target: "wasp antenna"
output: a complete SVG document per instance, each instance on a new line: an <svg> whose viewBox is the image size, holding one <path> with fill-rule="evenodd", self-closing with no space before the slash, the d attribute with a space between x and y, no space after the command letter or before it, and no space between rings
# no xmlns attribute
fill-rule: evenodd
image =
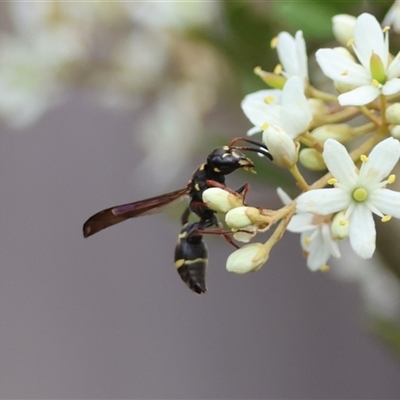
<svg viewBox="0 0 400 400"><path fill-rule="evenodd" d="M237 137L230 142L229 146L230 148L234 145L233 144L239 141L243 141L257 146L268 150L267 146L263 143L259 141L245 137Z"/></svg>
<svg viewBox="0 0 400 400"><path fill-rule="evenodd" d="M272 156L266 147L257 147L259 148L244 146L234 146L230 148L232 149L248 151L250 151L258 153L268 157L272 162L273 158Z"/></svg>

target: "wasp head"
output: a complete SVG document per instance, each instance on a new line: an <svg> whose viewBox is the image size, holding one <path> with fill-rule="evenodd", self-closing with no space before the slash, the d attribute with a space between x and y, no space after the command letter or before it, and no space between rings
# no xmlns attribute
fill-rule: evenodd
<svg viewBox="0 0 400 400"><path fill-rule="evenodd" d="M236 149L228 146L224 146L216 149L208 156L207 160L207 164L211 166L215 172L227 175L231 173L240 168L247 170L253 171L254 165L251 159L244 155L243 153Z"/></svg>

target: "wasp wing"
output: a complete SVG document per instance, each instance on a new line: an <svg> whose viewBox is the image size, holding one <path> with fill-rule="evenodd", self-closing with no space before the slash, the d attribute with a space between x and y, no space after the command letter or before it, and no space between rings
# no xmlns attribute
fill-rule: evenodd
<svg viewBox="0 0 400 400"><path fill-rule="evenodd" d="M186 187L185 188L150 198L131 203L116 206L100 211L89 218L83 225L83 234L85 238L90 236L106 228L132 218L153 213L161 212L164 207L188 194L190 188Z"/></svg>

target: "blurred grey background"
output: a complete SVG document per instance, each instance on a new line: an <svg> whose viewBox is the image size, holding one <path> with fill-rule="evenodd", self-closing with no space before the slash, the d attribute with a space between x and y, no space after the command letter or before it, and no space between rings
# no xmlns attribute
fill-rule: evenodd
<svg viewBox="0 0 400 400"><path fill-rule="evenodd" d="M259 273L239 277L225 271L225 260L231 249L220 237L206 237L210 252L207 293L201 296L191 293L181 281L173 266L173 251L179 227L178 221L159 215L149 216L126 222L84 240L81 231L82 224L92 213L111 205L158 194L160 190L144 177L132 183L131 175L140 156L130 137L134 116L119 115L92 107L77 96L66 106L50 113L30 129L29 135L2 130L0 152L1 202L0 256L1 261L0 298L0 398L158 398L163 399L230 398L397 398L400 392L399 363L366 329L357 288L331 279L329 274L309 273L300 254L297 237L289 234L274 251L269 262ZM176 178L184 184L197 164L193 163ZM180 158L178 151L172 162Z"/></svg>
<svg viewBox="0 0 400 400"><path fill-rule="evenodd" d="M258 273L239 276L226 272L225 262L232 249L221 237L205 237L209 249L208 292L201 296L191 293L181 281L173 265L174 248L180 227L178 210L125 222L84 240L81 224L94 213L109 206L150 197L185 186L192 172L215 146L243 134L251 127L239 108L243 94L263 88L251 72L257 64L271 70L277 59L268 52L270 38L284 28L294 34L302 21L310 50L330 34L329 18L338 11L338 3L303 2L288 14L280 5L287 2L212 2L213 10L195 14L201 29L196 32L193 21L182 28L179 10L156 5L152 12L129 8L129 19L122 2L98 3L2 3L0 46L0 115L5 122L0 129L0 398L59 399L150 399L393 398L400 398L399 356L371 332L364 301L356 284L332 279L333 273L310 273L301 254L298 236L287 234L274 250L269 261ZM265 160L257 160L263 180L251 181L250 203L275 208L281 206L275 192L278 169L264 167ZM233 188L252 178L248 174L239 172L227 180ZM120 43L134 25L133 43ZM310 9L322 18L310 21ZM355 11L354 2L345 3ZM385 294L385 287L374 297Z"/></svg>

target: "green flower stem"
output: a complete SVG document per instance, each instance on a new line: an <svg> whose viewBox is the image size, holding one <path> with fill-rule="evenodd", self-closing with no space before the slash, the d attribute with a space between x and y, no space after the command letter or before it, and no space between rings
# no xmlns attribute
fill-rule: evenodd
<svg viewBox="0 0 400 400"><path fill-rule="evenodd" d="M307 191L309 189L309 185L308 184L298 169L297 164L294 164L293 166L289 168L289 170L295 179L296 179L298 187L300 187L303 191Z"/></svg>
<svg viewBox="0 0 400 400"><path fill-rule="evenodd" d="M284 218L281 221L277 227L274 232L264 244L265 249L269 253L273 246L282 238L291 219L295 211L295 202L292 202L292 203L284 207L280 210L277 211L279 211L284 210L285 214Z"/></svg>
<svg viewBox="0 0 400 400"><path fill-rule="evenodd" d="M387 101L385 96L381 94L380 97L380 105L381 123L381 127L385 127L387 130L387 127L388 123L386 119L386 115Z"/></svg>
<svg viewBox="0 0 400 400"><path fill-rule="evenodd" d="M377 126L380 126L381 124L381 119L374 114L373 110L372 110L365 106L358 106L359 110L363 115Z"/></svg>
<svg viewBox="0 0 400 400"><path fill-rule="evenodd" d="M357 136L368 133L372 132L375 128L376 130L376 125L372 122L370 122L363 125L356 127L352 128L352 132L353 136Z"/></svg>
<svg viewBox="0 0 400 400"><path fill-rule="evenodd" d="M340 110L340 111L330 114L329 114L324 118L324 122L328 124L331 124L351 119L361 112L359 110L357 107L347 107L345 108Z"/></svg>
<svg viewBox="0 0 400 400"><path fill-rule="evenodd" d="M319 152L322 153L323 149L323 144L318 140L308 131L301 133L300 140L301 142L308 147L312 147L313 148Z"/></svg>
<svg viewBox="0 0 400 400"><path fill-rule="evenodd" d="M311 98L315 98L330 102L336 103L338 102L337 97L337 96L331 94L317 89L310 85L309 85L307 89L307 97Z"/></svg>

